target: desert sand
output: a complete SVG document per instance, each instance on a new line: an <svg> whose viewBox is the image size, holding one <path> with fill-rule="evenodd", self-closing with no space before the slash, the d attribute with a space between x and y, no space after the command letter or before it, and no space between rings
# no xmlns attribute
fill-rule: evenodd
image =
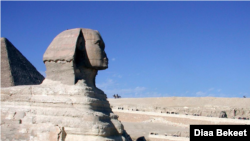
<svg viewBox="0 0 250 141"><path fill-rule="evenodd" d="M185 141L189 141L189 129L190 125L200 125L209 124L213 125L220 124L250 124L250 98L227 98L205 97L161 97L159 98L126 98L114 99L112 98L108 99L112 108L112 111L120 117L118 118L123 124L126 130L133 140L135 140L140 137L144 136L146 140L153 141L178 141L180 140ZM221 111L225 111L227 115L227 118L219 118Z"/></svg>

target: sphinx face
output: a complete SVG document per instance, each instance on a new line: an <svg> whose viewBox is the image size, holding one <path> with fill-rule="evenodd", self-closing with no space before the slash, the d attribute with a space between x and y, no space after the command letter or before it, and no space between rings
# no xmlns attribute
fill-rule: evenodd
<svg viewBox="0 0 250 141"><path fill-rule="evenodd" d="M105 49L105 45L98 31L92 30L82 30L85 42L86 56L88 58L84 59L88 61L89 62L84 64L88 64L87 67L92 68L94 68L100 70L108 68L108 59L106 54L104 50Z"/></svg>

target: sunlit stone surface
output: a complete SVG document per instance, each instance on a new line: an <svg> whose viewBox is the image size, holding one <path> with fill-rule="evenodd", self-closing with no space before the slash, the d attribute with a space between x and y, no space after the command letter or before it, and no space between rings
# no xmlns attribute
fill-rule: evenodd
<svg viewBox="0 0 250 141"><path fill-rule="evenodd" d="M103 140L116 141L120 141L131 140L129 135L127 134L117 116L113 113L107 100L106 94L95 86L95 80L98 70L102 70L108 68L108 59L104 50L105 45L99 32L91 29L76 28L64 31L55 37L47 49L44 55L43 60L46 66L46 78L41 85L30 85L5 88L1 88L1 119L2 123L1 140L8 140L53 141L99 141Z"/></svg>

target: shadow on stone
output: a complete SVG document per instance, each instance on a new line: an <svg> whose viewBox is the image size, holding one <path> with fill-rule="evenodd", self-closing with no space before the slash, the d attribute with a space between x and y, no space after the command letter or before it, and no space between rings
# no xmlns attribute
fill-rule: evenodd
<svg viewBox="0 0 250 141"><path fill-rule="evenodd" d="M138 140L135 141L146 141L145 137L143 136L136 139Z"/></svg>

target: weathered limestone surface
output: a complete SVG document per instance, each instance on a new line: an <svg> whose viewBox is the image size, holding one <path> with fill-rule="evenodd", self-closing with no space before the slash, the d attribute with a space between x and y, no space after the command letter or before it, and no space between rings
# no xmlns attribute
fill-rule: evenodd
<svg viewBox="0 0 250 141"><path fill-rule="evenodd" d="M9 40L5 38L1 38L1 87L7 87L19 85L28 85L41 84L44 79L44 78L28 60L19 52Z"/></svg>
<svg viewBox="0 0 250 141"><path fill-rule="evenodd" d="M49 80L45 80L42 85L19 86L8 88L1 88L1 107L2 128L1 139L6 141L6 139L43 141L46 140L51 141L62 137L61 133L63 128L66 135L62 140L69 141L78 140L76 141L91 140L126 140L127 135L123 128L123 125L118 121L118 117L114 115L103 91L89 86L80 80L76 85L66 85L59 82Z"/></svg>
<svg viewBox="0 0 250 141"><path fill-rule="evenodd" d="M19 140L42 141L120 141L131 140L130 136L127 134L117 116L111 110L110 105L104 92L95 86L95 79L98 70L108 68L108 63L106 54L104 51L104 44L99 33L93 30L77 28L77 29L67 30L59 34L52 42L44 54L44 62L47 69L46 74L48 75L41 85L34 85L10 87L1 89L1 140ZM54 43L60 36L60 43ZM58 50L59 54L55 51ZM69 41L63 39L69 39Z"/></svg>

